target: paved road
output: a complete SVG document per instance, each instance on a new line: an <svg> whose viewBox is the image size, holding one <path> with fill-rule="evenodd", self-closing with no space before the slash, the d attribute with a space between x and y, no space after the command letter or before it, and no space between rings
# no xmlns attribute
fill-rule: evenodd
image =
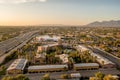
<svg viewBox="0 0 120 80"><path fill-rule="evenodd" d="M95 48L90 48L89 46L89 50L90 49L94 52L108 59L116 64L119 69L120 67L120 60L117 58L111 55L108 55L111 53L107 53L99 49Z"/></svg>
<svg viewBox="0 0 120 80"><path fill-rule="evenodd" d="M0 42L0 56L5 55L3 54L8 52L17 46L22 43L26 40L30 38L31 38L31 35L32 37L35 33L35 31L31 31L33 32L28 32L24 34L20 34L19 36L13 38Z"/></svg>
<svg viewBox="0 0 120 80"><path fill-rule="evenodd" d="M81 75L84 77L90 77L95 75L95 73L99 72L103 72L101 73L108 75L108 74L115 75L120 75L120 71L116 69L112 68L110 69L105 69L93 70L84 70L80 71Z"/></svg>
<svg viewBox="0 0 120 80"><path fill-rule="evenodd" d="M4 54L0 56L0 64L4 61L5 57L11 54L13 54L11 53L15 51L19 48L20 48L26 44L29 40L35 36L35 34L30 36L29 34L26 39L22 39L24 41L22 43L12 49L7 53L4 53ZM24 38L24 36L22 37Z"/></svg>
<svg viewBox="0 0 120 80"><path fill-rule="evenodd" d="M80 73L82 77L88 77L95 76L93 75L97 72L101 72L107 75L108 74L116 75L120 75L120 71L118 71L118 70L114 68L108 69L101 69L103 68L96 70L85 70L75 71L61 72L55 72L49 73L51 78L60 79L60 75L65 74L78 73ZM46 74L47 73L31 73L33 74L26 73L28 74L23 74L28 77L29 77L30 80L39 80L43 77L42 76ZM12 76L14 76L13 74Z"/></svg>
<svg viewBox="0 0 120 80"><path fill-rule="evenodd" d="M54 72L50 73L50 77L52 78L59 79L60 77L60 75L65 74L78 73L80 73L82 77L87 77L94 76L95 73L100 71L101 72L105 74L119 75L120 73L119 71L113 68L114 69L106 69L92 70L85 70L75 71L61 72ZM47 74L45 73L34 73L30 74L24 74L30 78L30 80L40 80L44 74Z"/></svg>

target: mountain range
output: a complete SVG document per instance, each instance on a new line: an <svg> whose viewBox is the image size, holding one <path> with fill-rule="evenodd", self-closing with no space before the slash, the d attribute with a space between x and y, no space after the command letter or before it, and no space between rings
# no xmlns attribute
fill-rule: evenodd
<svg viewBox="0 0 120 80"><path fill-rule="evenodd" d="M98 21L87 24L86 26L93 27L120 27L120 20L114 21L116 20L112 20L110 21L104 21L100 22Z"/></svg>

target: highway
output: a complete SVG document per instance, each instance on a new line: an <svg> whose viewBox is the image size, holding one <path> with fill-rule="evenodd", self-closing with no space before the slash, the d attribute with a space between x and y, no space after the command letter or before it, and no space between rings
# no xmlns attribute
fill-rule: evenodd
<svg viewBox="0 0 120 80"><path fill-rule="evenodd" d="M120 68L120 59L111 55L109 54L111 53L108 53L97 48L93 48L89 47L89 49L90 49L97 54L101 55L102 56L113 62L117 65L118 68Z"/></svg>
<svg viewBox="0 0 120 80"><path fill-rule="evenodd" d="M28 41L34 37L37 32L38 31L33 31L31 32L30 32L23 34L11 39L4 41L0 43L0 53L1 51L0 56L0 64L4 61L5 57L11 54L13 53L11 52L13 52L19 48L20 48L25 45Z"/></svg>
<svg viewBox="0 0 120 80"><path fill-rule="evenodd" d="M23 42L32 36L35 32L33 31L34 32L29 32L24 34L20 34L19 36L13 38L0 42L0 55L1 55L9 51Z"/></svg>

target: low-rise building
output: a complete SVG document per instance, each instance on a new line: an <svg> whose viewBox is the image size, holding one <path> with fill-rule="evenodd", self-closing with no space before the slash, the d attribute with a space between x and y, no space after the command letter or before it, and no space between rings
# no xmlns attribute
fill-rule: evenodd
<svg viewBox="0 0 120 80"><path fill-rule="evenodd" d="M7 70L7 74L22 74L24 71L25 67L27 63L27 60L25 59L16 59L9 67Z"/></svg>
<svg viewBox="0 0 120 80"><path fill-rule="evenodd" d="M48 72L53 72L60 71L64 71L68 69L68 66L66 65L39 65L37 66L29 66L28 68L28 72L31 73L35 73Z"/></svg>
<svg viewBox="0 0 120 80"><path fill-rule="evenodd" d="M115 63L114 63L102 56L96 53L93 53L92 51L91 56L95 57L98 63L104 68L115 68L116 67Z"/></svg>
<svg viewBox="0 0 120 80"><path fill-rule="evenodd" d="M82 77L80 73L71 73L70 76L72 78L78 78Z"/></svg>
<svg viewBox="0 0 120 80"><path fill-rule="evenodd" d="M40 52L45 51L50 47L54 47L60 45L57 43L53 43L55 44L50 44L39 46L38 47L37 52Z"/></svg>
<svg viewBox="0 0 120 80"><path fill-rule="evenodd" d="M90 70L99 69L99 64L95 63L80 63L78 64L74 64L74 69L77 70Z"/></svg>
<svg viewBox="0 0 120 80"><path fill-rule="evenodd" d="M46 59L46 53L44 52L42 53L37 53L35 57L35 63L44 64Z"/></svg>
<svg viewBox="0 0 120 80"><path fill-rule="evenodd" d="M37 35L36 40L40 42L43 41L57 41L62 38L58 36L53 35L55 36L44 35L42 36L38 36Z"/></svg>
<svg viewBox="0 0 120 80"><path fill-rule="evenodd" d="M68 63L69 60L68 59L69 55L67 54L62 54L57 56L62 60L63 63Z"/></svg>
<svg viewBox="0 0 120 80"><path fill-rule="evenodd" d="M78 45L77 47L76 45L76 48L79 52L90 51L88 48L82 45Z"/></svg>

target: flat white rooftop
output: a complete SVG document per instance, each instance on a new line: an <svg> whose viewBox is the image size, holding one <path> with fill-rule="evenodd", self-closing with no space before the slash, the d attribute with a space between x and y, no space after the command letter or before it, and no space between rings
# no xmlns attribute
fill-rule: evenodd
<svg viewBox="0 0 120 80"><path fill-rule="evenodd" d="M53 35L55 36L44 35L39 36L35 37L40 41L42 40L46 41L47 40L52 40L57 41L62 38L58 36Z"/></svg>
<svg viewBox="0 0 120 80"><path fill-rule="evenodd" d="M59 43L56 43L52 44L42 45L42 47L48 47L57 46L58 44Z"/></svg>
<svg viewBox="0 0 120 80"><path fill-rule="evenodd" d="M78 48L76 49L83 51L90 51L88 48L83 45L79 45L75 47Z"/></svg>
<svg viewBox="0 0 120 80"><path fill-rule="evenodd" d="M79 73L72 73L70 74L71 76L72 77L74 78L81 77L81 74Z"/></svg>

